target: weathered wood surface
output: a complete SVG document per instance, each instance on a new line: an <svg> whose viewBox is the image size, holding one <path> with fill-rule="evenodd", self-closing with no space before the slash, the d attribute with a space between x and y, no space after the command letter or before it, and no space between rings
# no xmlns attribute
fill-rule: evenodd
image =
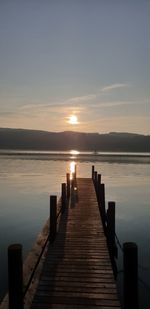
<svg viewBox="0 0 150 309"><path fill-rule="evenodd" d="M31 308L36 309L40 308L47 309L49 308L58 309L102 308L109 309L120 308L116 287L110 260L105 236L103 231L103 227L99 212L94 187L91 179L85 179L79 178L77 181L77 190L73 193L69 207L65 211L60 220L58 233L55 242L49 246L38 286Z"/></svg>

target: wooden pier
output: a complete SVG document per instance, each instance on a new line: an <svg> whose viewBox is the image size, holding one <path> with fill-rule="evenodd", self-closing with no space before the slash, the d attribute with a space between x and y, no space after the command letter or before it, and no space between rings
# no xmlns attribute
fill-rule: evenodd
<svg viewBox="0 0 150 309"><path fill-rule="evenodd" d="M62 184L62 191L61 198L57 204L57 196L50 196L50 217L42 231L38 236L35 244L24 263L23 267L21 266L22 262L21 251L22 246L17 244L13 245L8 248L8 258L9 292L6 296L1 304L1 309L41 309L82 309L86 308L91 309L97 308L110 309L117 309L121 308L117 293L116 284L114 273L115 268L114 257L116 253L115 240L115 202L109 202L107 214L105 208L105 186L101 182L101 175L97 174L92 166L92 178L76 178L76 168L71 181L69 173L67 176L67 184ZM18 261L15 263L16 257Z"/></svg>
<svg viewBox="0 0 150 309"><path fill-rule="evenodd" d="M41 308L46 309L51 308L56 309L79 308L103 308L107 309L120 308L120 304L118 298L115 281L105 235L99 209L94 187L92 179L84 178L78 178L76 185L71 196L70 202L61 216L55 241L49 244L41 276L39 282L31 307L33 309L37 309Z"/></svg>

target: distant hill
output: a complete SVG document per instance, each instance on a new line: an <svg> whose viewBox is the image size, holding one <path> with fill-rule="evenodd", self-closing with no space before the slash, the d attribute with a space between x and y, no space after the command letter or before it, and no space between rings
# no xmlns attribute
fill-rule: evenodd
<svg viewBox="0 0 150 309"><path fill-rule="evenodd" d="M105 151L144 152L150 152L150 136L128 133L120 133L112 132L107 134L89 133L82 133L69 131L63 132L51 132L35 130L18 129L0 128L0 149L9 149L32 150L65 150L76 149L84 151Z"/></svg>

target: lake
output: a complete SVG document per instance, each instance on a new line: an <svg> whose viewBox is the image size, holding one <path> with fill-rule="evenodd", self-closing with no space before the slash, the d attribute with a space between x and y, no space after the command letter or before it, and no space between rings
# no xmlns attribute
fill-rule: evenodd
<svg viewBox="0 0 150 309"><path fill-rule="evenodd" d="M70 169L70 163L74 160L77 164L77 177L91 177L91 166L95 164L95 169L102 174L102 180L105 184L106 202L111 201L116 201L116 232L121 243L128 241L136 242L138 246L139 264L139 288L140 308L145 309L150 308L150 214L150 154L134 154L92 153L88 152L84 153L73 152L50 152L6 151L0 151L0 298L2 299L7 289L7 248L10 243L22 243L25 257L35 241L37 235L42 228L49 215L49 194L56 194L60 196L61 183L66 181L66 174ZM118 248L118 277L117 281L120 298L122 297L123 288L122 279L122 252Z"/></svg>

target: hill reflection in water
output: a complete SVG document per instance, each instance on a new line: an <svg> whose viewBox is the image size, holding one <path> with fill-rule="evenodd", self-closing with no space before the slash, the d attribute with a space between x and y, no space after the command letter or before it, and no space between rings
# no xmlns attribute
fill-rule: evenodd
<svg viewBox="0 0 150 309"><path fill-rule="evenodd" d="M62 151L34 151L12 150L0 150L0 156L5 157L10 156L15 159L19 158L27 160L27 159L34 160L52 160L57 161L55 160L61 161L76 160L79 162L97 162L118 163L126 163L130 164L130 163L134 164L143 163L150 163L150 153L139 153L111 152L92 152L88 151L84 152L79 152L78 150Z"/></svg>

